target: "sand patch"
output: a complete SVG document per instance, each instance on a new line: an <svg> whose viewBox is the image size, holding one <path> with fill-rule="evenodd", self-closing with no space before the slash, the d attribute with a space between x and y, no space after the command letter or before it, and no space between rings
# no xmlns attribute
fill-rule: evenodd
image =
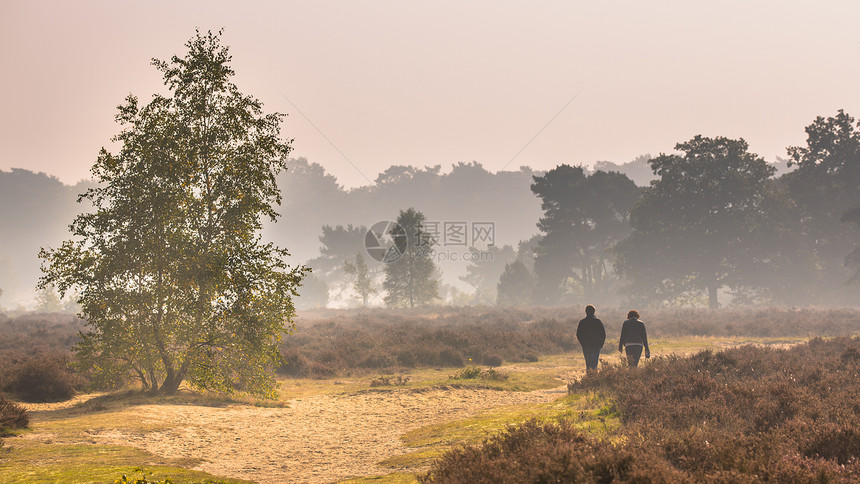
<svg viewBox="0 0 860 484"><path fill-rule="evenodd" d="M155 421L169 426L170 430L136 435L113 431L92 435L99 443L135 446L162 457L200 459L204 462L196 468L217 475L267 482L331 482L350 477L385 474L392 470L376 465L381 460L411 451L398 439L402 434L422 426L471 416L493 407L551 402L567 392L559 388L529 392L512 392L478 389L385 390L339 395L317 395L290 401L290 408L262 408L235 404L224 408L183 405L143 405L127 409L128 418Z"/></svg>

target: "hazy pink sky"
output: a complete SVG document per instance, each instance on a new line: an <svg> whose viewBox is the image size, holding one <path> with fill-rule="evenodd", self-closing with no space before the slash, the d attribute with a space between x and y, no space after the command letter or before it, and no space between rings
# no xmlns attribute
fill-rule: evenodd
<svg viewBox="0 0 860 484"><path fill-rule="evenodd" d="M620 2L405 2L222 2L4 1L0 5L0 91L0 169L19 167L53 174L69 184L89 176L89 167L117 129L113 121L116 106L131 92L145 100L163 88L159 73L149 65L150 58L181 54L194 29L225 29L224 42L231 47L240 90L260 98L268 109L290 114L282 127L285 137L295 139L293 154L320 163L348 187L366 183L391 164L441 165L476 160L492 171L526 165L545 170L560 163L591 164L599 159L625 163L640 154L666 152L694 135L744 137L755 151L772 161L785 154L785 146L805 143L803 128L818 115L831 116L840 108L860 117L860 2L852 0L821 2L758 1L700 2L678 1ZM578 97L512 162L512 158L578 93ZM352 167L310 123L315 124L356 166Z"/></svg>

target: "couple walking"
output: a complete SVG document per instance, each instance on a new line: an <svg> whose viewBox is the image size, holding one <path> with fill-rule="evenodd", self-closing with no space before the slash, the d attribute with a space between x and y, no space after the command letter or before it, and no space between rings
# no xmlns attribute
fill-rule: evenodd
<svg viewBox="0 0 860 484"><path fill-rule="evenodd" d="M602 321L595 316L596 308L589 304L586 308L586 317L579 322L576 334L578 340L583 350L587 370L597 369L600 351L605 341L605 329ZM648 345L646 329L643 322L639 318L639 313L635 310L630 310L627 316L627 320L623 322L618 348L619 353L623 348L626 354L629 367L637 367L644 348L645 357L650 359L650 350Z"/></svg>

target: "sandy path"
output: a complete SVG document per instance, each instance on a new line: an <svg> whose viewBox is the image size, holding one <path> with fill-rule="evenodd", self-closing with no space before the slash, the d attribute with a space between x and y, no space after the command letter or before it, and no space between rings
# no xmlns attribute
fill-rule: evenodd
<svg viewBox="0 0 860 484"><path fill-rule="evenodd" d="M145 405L127 409L128 417L168 425L170 430L138 435L129 435L114 431L104 432L95 436L101 443L136 446L163 457L199 458L204 461L197 469L224 476L255 480L261 482L331 482L349 477L385 474L393 471L375 464L381 460L411 451L398 439L404 432L426 425L471 416L481 411L500 406L549 402L565 394L566 390L559 388L530 392L513 392L473 389L390 390L338 395L317 395L290 401L290 408L264 408L237 405L224 408L197 406Z"/></svg>

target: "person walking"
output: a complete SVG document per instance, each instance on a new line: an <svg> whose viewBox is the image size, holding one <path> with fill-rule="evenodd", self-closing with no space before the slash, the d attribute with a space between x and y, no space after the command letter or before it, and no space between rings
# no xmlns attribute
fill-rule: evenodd
<svg viewBox="0 0 860 484"><path fill-rule="evenodd" d="M630 310L627 315L628 319L623 323L618 348L619 353L625 350L629 367L637 367L644 348L645 357L650 359L650 350L648 344L646 328L643 322L639 318L640 316L637 310Z"/></svg>
<svg viewBox="0 0 860 484"><path fill-rule="evenodd" d="M605 342L605 329L602 321L595 316L596 309L594 305L588 304L585 309L587 316L579 322L577 329L576 336L582 348L586 364L587 371L596 369L599 361L599 353Z"/></svg>

